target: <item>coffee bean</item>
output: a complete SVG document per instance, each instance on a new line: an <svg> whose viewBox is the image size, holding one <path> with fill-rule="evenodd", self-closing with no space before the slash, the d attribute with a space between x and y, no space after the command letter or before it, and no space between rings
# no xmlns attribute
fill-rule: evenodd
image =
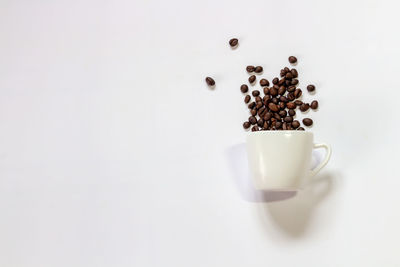
<svg viewBox="0 0 400 267"><path fill-rule="evenodd" d="M297 100L294 102L297 106L300 106L304 103L300 100Z"/></svg>
<svg viewBox="0 0 400 267"><path fill-rule="evenodd" d="M296 104L292 102L290 102L286 104L287 108L290 109L295 109L296 108Z"/></svg>
<svg viewBox="0 0 400 267"><path fill-rule="evenodd" d="M260 116L261 119L263 117L266 111L266 108L265 107L261 107L258 111L258 115Z"/></svg>
<svg viewBox="0 0 400 267"><path fill-rule="evenodd" d="M294 95L296 99L300 97L301 97L302 93L302 90L298 88L298 90L297 88L294 92Z"/></svg>
<svg viewBox="0 0 400 267"><path fill-rule="evenodd" d="M260 85L263 86L269 86L269 81L266 79L261 79L260 81Z"/></svg>
<svg viewBox="0 0 400 267"><path fill-rule="evenodd" d="M264 94L267 95L271 94L270 93L270 89L267 87L266 87L262 90L264 90Z"/></svg>
<svg viewBox="0 0 400 267"><path fill-rule="evenodd" d="M243 123L243 128L246 129L247 129L252 125L247 121Z"/></svg>
<svg viewBox="0 0 400 267"><path fill-rule="evenodd" d="M275 125L276 129L280 129L282 126L282 122L278 121L277 121Z"/></svg>
<svg viewBox="0 0 400 267"><path fill-rule="evenodd" d="M269 121L272 117L273 116L271 112L269 112L265 113L265 115L263 117L264 121Z"/></svg>
<svg viewBox="0 0 400 267"><path fill-rule="evenodd" d="M273 96L277 96L278 94L278 90L274 87L273 86L270 90L270 95Z"/></svg>
<svg viewBox="0 0 400 267"><path fill-rule="evenodd" d="M259 127L263 127L264 123L264 121L261 117L257 122L257 124Z"/></svg>
<svg viewBox="0 0 400 267"><path fill-rule="evenodd" d="M256 132L254 131L259 131L259 127L257 126L253 126L251 130L251 131Z"/></svg>
<svg viewBox="0 0 400 267"><path fill-rule="evenodd" d="M280 77L284 77L286 73L283 69L280 71Z"/></svg>
<svg viewBox="0 0 400 267"><path fill-rule="evenodd" d="M273 103L269 103L268 106L268 108L274 112L278 112L279 110L278 106L277 105Z"/></svg>
<svg viewBox="0 0 400 267"><path fill-rule="evenodd" d="M256 104L258 102L262 102L262 98L260 96L256 96L255 99Z"/></svg>
<svg viewBox="0 0 400 267"><path fill-rule="evenodd" d="M292 68L294 69L291 69L291 73L293 77L293 78L297 78L298 77L298 73L296 69Z"/></svg>
<svg viewBox="0 0 400 267"><path fill-rule="evenodd" d="M206 79L205 80L208 86L214 86L215 85L215 81L210 77L206 77Z"/></svg>
<svg viewBox="0 0 400 267"><path fill-rule="evenodd" d="M256 102L256 109L260 109L264 104L260 101L258 102Z"/></svg>
<svg viewBox="0 0 400 267"><path fill-rule="evenodd" d="M318 108L318 101L315 100L311 102L311 108L314 110Z"/></svg>
<svg viewBox="0 0 400 267"><path fill-rule="evenodd" d="M298 79L292 79L291 82L292 85L297 85L299 83Z"/></svg>
<svg viewBox="0 0 400 267"><path fill-rule="evenodd" d="M260 95L260 92L258 90L254 90L252 93L253 96L255 97Z"/></svg>
<svg viewBox="0 0 400 267"><path fill-rule="evenodd" d="M287 130L293 130L293 129L290 123L288 123L287 126Z"/></svg>
<svg viewBox="0 0 400 267"><path fill-rule="evenodd" d="M255 71L255 67L251 65L250 65L246 67L246 71L249 73L251 73Z"/></svg>
<svg viewBox="0 0 400 267"><path fill-rule="evenodd" d="M257 110L255 109L251 109L250 112L252 116L256 116L257 114Z"/></svg>
<svg viewBox="0 0 400 267"><path fill-rule="evenodd" d="M280 86L278 90L278 94L283 96L286 92L286 88L284 86Z"/></svg>
<svg viewBox="0 0 400 267"><path fill-rule="evenodd" d="M250 116L248 120L252 125L255 125L257 122L257 120L255 116Z"/></svg>
<svg viewBox="0 0 400 267"><path fill-rule="evenodd" d="M255 68L255 72L257 73L261 73L263 70L264 69L260 66L258 66Z"/></svg>
<svg viewBox="0 0 400 267"><path fill-rule="evenodd" d="M250 102L251 98L249 95L246 95L244 99L244 101L246 104Z"/></svg>
<svg viewBox="0 0 400 267"><path fill-rule="evenodd" d="M292 73L291 72L287 72L285 76L286 79L292 79L293 77Z"/></svg>
<svg viewBox="0 0 400 267"><path fill-rule="evenodd" d="M280 112L278 113L280 117L286 117L287 113L285 110L280 110L282 111L278 111Z"/></svg>
<svg viewBox="0 0 400 267"><path fill-rule="evenodd" d="M248 79L248 80L250 84L254 83L256 80L256 76L255 75L251 75Z"/></svg>
<svg viewBox="0 0 400 267"><path fill-rule="evenodd" d="M304 120L303 118L303 123L304 125L309 127L310 126L313 124L313 120L309 118L305 118Z"/></svg>
<svg viewBox="0 0 400 267"><path fill-rule="evenodd" d="M300 122L298 120L294 120L291 124L291 126L295 129L296 129L300 126Z"/></svg>
<svg viewBox="0 0 400 267"><path fill-rule="evenodd" d="M248 86L246 84L242 84L240 88L241 92L243 93L247 93L248 91Z"/></svg>
<svg viewBox="0 0 400 267"><path fill-rule="evenodd" d="M289 109L288 114L293 117L294 116L296 115L296 111L293 109Z"/></svg>
<svg viewBox="0 0 400 267"><path fill-rule="evenodd" d="M293 117L289 116L288 116L284 118L284 121L288 123L292 122L293 121Z"/></svg>
<svg viewBox="0 0 400 267"><path fill-rule="evenodd" d="M296 88L295 86L289 86L287 89L288 92L294 92Z"/></svg>
<svg viewBox="0 0 400 267"><path fill-rule="evenodd" d="M288 101L288 99L284 96L282 96L278 99L282 102L287 103Z"/></svg>
<svg viewBox="0 0 400 267"><path fill-rule="evenodd" d="M286 103L282 102L280 102L279 105L280 109L282 110L286 108Z"/></svg>
<svg viewBox="0 0 400 267"><path fill-rule="evenodd" d="M269 95L265 95L263 98L263 102L264 104L269 101L270 96Z"/></svg>
<svg viewBox="0 0 400 267"><path fill-rule="evenodd" d="M248 106L249 109L253 109L256 105L256 103L255 102L251 102Z"/></svg>
<svg viewBox="0 0 400 267"><path fill-rule="evenodd" d="M284 84L285 82L285 78L281 78L283 79L279 80L278 85L280 85L280 86Z"/></svg>
<svg viewBox="0 0 400 267"><path fill-rule="evenodd" d="M309 104L305 103L304 103L300 106L300 110L303 112L306 112L309 108L310 107Z"/></svg>
<svg viewBox="0 0 400 267"><path fill-rule="evenodd" d="M275 97L271 99L271 102L277 105L279 102L279 100Z"/></svg>
<svg viewBox="0 0 400 267"><path fill-rule="evenodd" d="M272 82L274 85L278 84L279 80L276 76L272 81Z"/></svg>
<svg viewBox="0 0 400 267"><path fill-rule="evenodd" d="M315 91L315 86L313 85L308 85L307 88L308 91L311 92Z"/></svg>
<svg viewBox="0 0 400 267"><path fill-rule="evenodd" d="M295 100L295 97L293 92L289 93L287 95L288 100L291 101Z"/></svg>
<svg viewBox="0 0 400 267"><path fill-rule="evenodd" d="M238 45L238 39L234 38L229 41L229 45L232 47L234 47Z"/></svg>
<svg viewBox="0 0 400 267"><path fill-rule="evenodd" d="M285 122L283 122L282 128L283 130L287 130L287 123Z"/></svg>
<svg viewBox="0 0 400 267"><path fill-rule="evenodd" d="M290 70L288 67L284 67L284 70L286 73L291 71Z"/></svg>
<svg viewBox="0 0 400 267"><path fill-rule="evenodd" d="M274 118L278 121L282 120L281 119L280 115L278 113L274 113Z"/></svg>
<svg viewBox="0 0 400 267"><path fill-rule="evenodd" d="M265 121L263 127L264 130L268 130L269 126L269 122L267 121Z"/></svg>
<svg viewBox="0 0 400 267"><path fill-rule="evenodd" d="M293 56L290 56L288 59L291 64L293 64L297 62L297 58Z"/></svg>
<svg viewBox="0 0 400 267"><path fill-rule="evenodd" d="M306 130L302 127L300 127L298 128L296 129L302 131Z"/></svg>
<svg viewBox="0 0 400 267"><path fill-rule="evenodd" d="M280 90L279 89L280 86L277 84L272 87L275 88L276 90Z"/></svg>

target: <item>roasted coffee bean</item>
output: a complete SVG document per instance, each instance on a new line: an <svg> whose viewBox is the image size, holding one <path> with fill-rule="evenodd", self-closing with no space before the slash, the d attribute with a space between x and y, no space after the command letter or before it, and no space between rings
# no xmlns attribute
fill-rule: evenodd
<svg viewBox="0 0 400 267"><path fill-rule="evenodd" d="M288 123L287 126L287 130L293 130L293 129L290 123Z"/></svg>
<svg viewBox="0 0 400 267"><path fill-rule="evenodd" d="M296 115L296 111L293 109L289 109L288 114L293 117L294 116Z"/></svg>
<svg viewBox="0 0 400 267"><path fill-rule="evenodd" d="M269 103L268 106L269 109L274 112L278 112L279 110L278 106L277 105L273 103Z"/></svg>
<svg viewBox="0 0 400 267"><path fill-rule="evenodd" d="M255 68L255 72L257 73L261 73L263 70L264 69L260 66L258 66Z"/></svg>
<svg viewBox="0 0 400 267"><path fill-rule="evenodd" d="M274 118L278 121L282 120L281 119L280 115L278 113L274 113Z"/></svg>
<svg viewBox="0 0 400 267"><path fill-rule="evenodd" d="M232 47L234 47L238 45L238 39L236 38L234 38L229 41L229 45Z"/></svg>
<svg viewBox="0 0 400 267"><path fill-rule="evenodd" d="M246 84L242 84L240 88L241 92L243 93L247 93L248 91L248 86Z"/></svg>
<svg viewBox="0 0 400 267"><path fill-rule="evenodd" d="M295 100L295 97L293 92L291 92L287 94L287 97L289 101L291 101Z"/></svg>
<svg viewBox="0 0 400 267"><path fill-rule="evenodd" d="M288 101L288 99L284 96L282 96L278 99L282 102L287 103Z"/></svg>
<svg viewBox="0 0 400 267"><path fill-rule="evenodd" d="M300 106L300 110L303 112L306 112L309 108L310 107L309 104L305 103L304 103Z"/></svg>
<svg viewBox="0 0 400 267"><path fill-rule="evenodd" d="M278 84L279 80L276 76L272 81L272 83L275 84L273 85Z"/></svg>
<svg viewBox="0 0 400 267"><path fill-rule="evenodd" d="M302 121L304 125L309 127L310 126L313 124L313 120L309 118L304 118L306 119L302 119L304 120Z"/></svg>
<svg viewBox="0 0 400 267"><path fill-rule="evenodd" d="M312 101L310 106L312 107L310 108L314 110L318 108L318 101L314 100L315 101Z"/></svg>
<svg viewBox="0 0 400 267"><path fill-rule="evenodd" d="M281 78L283 79L279 80L278 85L280 86L284 84L285 82L285 78Z"/></svg>
<svg viewBox="0 0 400 267"><path fill-rule="evenodd" d="M256 80L256 76L255 75L251 75L248 79L248 80L250 84L254 83Z"/></svg>
<svg viewBox="0 0 400 267"><path fill-rule="evenodd" d="M215 83L214 79L210 77L206 77L206 79L205 80L208 86L214 86L215 84Z"/></svg>
<svg viewBox="0 0 400 267"><path fill-rule="evenodd" d="M295 109L296 108L296 104L292 102L290 102L286 104L287 108L290 109Z"/></svg>
<svg viewBox="0 0 400 267"><path fill-rule="evenodd" d="M294 91L294 95L296 99L300 97L301 97L302 93L302 90L298 88Z"/></svg>
<svg viewBox="0 0 400 267"><path fill-rule="evenodd" d="M277 121L275 125L276 129L280 129L282 126L282 122L278 121Z"/></svg>
<svg viewBox="0 0 400 267"><path fill-rule="evenodd" d="M250 65L246 67L246 71L249 73L251 73L255 71L255 67L251 65Z"/></svg>
<svg viewBox="0 0 400 267"><path fill-rule="evenodd" d="M285 122L283 122L282 127L283 130L287 130L287 123Z"/></svg>
<svg viewBox="0 0 400 267"><path fill-rule="evenodd" d="M297 58L294 56L290 56L288 59L291 64L293 64L297 62Z"/></svg>
<svg viewBox="0 0 400 267"><path fill-rule="evenodd" d="M288 67L284 67L284 70L286 73L291 71L290 70Z"/></svg>
<svg viewBox="0 0 400 267"><path fill-rule="evenodd" d="M252 125L247 121L243 123L243 128L246 129L247 129Z"/></svg>
<svg viewBox="0 0 400 267"><path fill-rule="evenodd" d="M271 94L270 93L270 89L267 87L266 87L262 90L264 90L264 94L267 95Z"/></svg>
<svg viewBox="0 0 400 267"><path fill-rule="evenodd" d="M267 130L269 128L269 124L268 121L265 121L263 127L264 130Z"/></svg>
<svg viewBox="0 0 400 267"><path fill-rule="evenodd" d="M296 69L292 68L294 69L291 69L291 73L293 77L293 78L297 78L298 77L298 73Z"/></svg>
<svg viewBox="0 0 400 267"><path fill-rule="evenodd" d="M285 78L288 79L292 79L293 77L292 73L291 72L287 72L285 75Z"/></svg>
<svg viewBox="0 0 400 267"><path fill-rule="evenodd" d="M271 99L271 102L275 104L278 104L279 102L279 100L278 99L274 97L274 98Z"/></svg>
<svg viewBox="0 0 400 267"><path fill-rule="evenodd" d="M270 96L268 94L263 97L263 101L264 103L269 100ZM268 93L269 93L269 92L268 91Z"/></svg>
<svg viewBox="0 0 400 267"><path fill-rule="evenodd" d="M295 86L289 86L287 89L288 92L294 92L296 88Z"/></svg>
<svg viewBox="0 0 400 267"><path fill-rule="evenodd" d="M299 83L298 79L292 79L291 82L292 85L297 85Z"/></svg>
<svg viewBox="0 0 400 267"><path fill-rule="evenodd" d="M307 88L308 91L311 92L315 91L315 86L313 85L308 85Z"/></svg>
<svg viewBox="0 0 400 267"><path fill-rule="evenodd" d="M260 117L261 118L264 116L267 111L265 107L261 107L258 111L258 114Z"/></svg>
<svg viewBox="0 0 400 267"><path fill-rule="evenodd" d="M250 116L248 120L252 125L255 125L257 122L257 120L255 116Z"/></svg>
<svg viewBox="0 0 400 267"><path fill-rule="evenodd" d="M286 108L286 104L284 102L280 102L279 105L280 109L282 110Z"/></svg>
<svg viewBox="0 0 400 267"><path fill-rule="evenodd" d="M286 87L290 86L291 85L291 81L290 80L286 80L285 83Z"/></svg>
<svg viewBox="0 0 400 267"><path fill-rule="evenodd" d="M258 90L254 90L252 93L253 96L255 97L260 95L260 92Z"/></svg>
<svg viewBox="0 0 400 267"><path fill-rule="evenodd" d="M273 88L276 88L274 89L279 90L280 85L279 87L279 85L274 85Z"/></svg>
<svg viewBox="0 0 400 267"><path fill-rule="evenodd" d="M291 124L291 126L295 129L296 129L300 126L300 122L298 120L294 120Z"/></svg>
<svg viewBox="0 0 400 267"><path fill-rule="evenodd" d="M258 102L256 102L256 109L260 109L264 104L260 101Z"/></svg>
<svg viewBox="0 0 400 267"><path fill-rule="evenodd" d="M282 111L278 111L280 112L278 113L280 117L286 117L287 113L285 110L280 110Z"/></svg>
<svg viewBox="0 0 400 267"><path fill-rule="evenodd" d="M259 83L260 83L261 86L269 86L269 81L266 79L261 79Z"/></svg>
<svg viewBox="0 0 400 267"><path fill-rule="evenodd" d="M277 96L278 94L278 90L274 87L273 86L270 90L270 95L273 96Z"/></svg>
<svg viewBox="0 0 400 267"><path fill-rule="evenodd" d="M262 98L260 96L256 96L258 97L255 97L255 102L257 103L258 102L262 102Z"/></svg>
<svg viewBox="0 0 400 267"><path fill-rule="evenodd" d="M300 127L298 128L296 129L302 131L306 130L302 127Z"/></svg>
<svg viewBox="0 0 400 267"><path fill-rule="evenodd" d="M283 96L286 92L286 88L284 86L280 86L278 90L278 94Z"/></svg>
<svg viewBox="0 0 400 267"><path fill-rule="evenodd" d="M271 112L266 112L264 116L263 117L264 121L269 121L272 117L273 116Z"/></svg>
<svg viewBox="0 0 400 267"><path fill-rule="evenodd" d="M252 116L256 116L257 114L257 110L255 109L251 109L250 112Z"/></svg>
<svg viewBox="0 0 400 267"><path fill-rule="evenodd" d="M300 106L304 103L300 100L297 100L293 102L298 106Z"/></svg>
<svg viewBox="0 0 400 267"><path fill-rule="evenodd" d="M264 121L261 117L257 122L257 124L259 127L263 127L264 123Z"/></svg>
<svg viewBox="0 0 400 267"><path fill-rule="evenodd" d="M284 118L284 121L288 123L291 123L293 121L293 117L289 116L288 116Z"/></svg>
<svg viewBox="0 0 400 267"><path fill-rule="evenodd" d="M244 99L244 101L246 104L250 102L251 98L249 95L246 95Z"/></svg>
<svg viewBox="0 0 400 267"><path fill-rule="evenodd" d="M256 103L255 102L251 102L248 106L249 109L253 109L256 105Z"/></svg>
<svg viewBox="0 0 400 267"><path fill-rule="evenodd" d="M259 131L259 127L257 126L253 126L251 130L251 131L256 132L254 131Z"/></svg>
<svg viewBox="0 0 400 267"><path fill-rule="evenodd" d="M280 77L284 77L286 73L283 69L280 71Z"/></svg>

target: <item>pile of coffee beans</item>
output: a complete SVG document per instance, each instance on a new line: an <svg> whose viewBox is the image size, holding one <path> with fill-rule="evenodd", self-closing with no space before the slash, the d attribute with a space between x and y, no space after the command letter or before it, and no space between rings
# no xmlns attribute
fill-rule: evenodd
<svg viewBox="0 0 400 267"><path fill-rule="evenodd" d="M280 78L276 77L272 79L272 85L267 79L263 78L259 80L260 90L256 89L249 94L249 86L245 84L240 85L240 91L245 94L244 101L248 108L251 116L243 124L244 129L251 129L252 131L269 130L305 130L299 121L295 119L297 110L301 112L307 112L310 108L314 110L318 109L318 101L314 100L311 104L300 101L303 91L298 86L299 82L298 71L294 68L283 67L280 71ZM248 82L252 85L256 84L257 78L255 74L259 74L263 72L262 66L255 66L249 65L245 68L249 75ZM313 125L313 120L305 117L302 121L303 125L309 127ZM291 55L288 60L292 64L297 64L297 58ZM311 92L315 91L315 85L307 85L307 91Z"/></svg>

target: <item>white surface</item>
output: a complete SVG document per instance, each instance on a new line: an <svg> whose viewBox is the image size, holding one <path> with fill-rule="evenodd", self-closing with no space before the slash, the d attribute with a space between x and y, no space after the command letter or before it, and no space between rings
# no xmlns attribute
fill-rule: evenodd
<svg viewBox="0 0 400 267"><path fill-rule="evenodd" d="M399 142L399 121L398 117L400 44L398 1L143 1L12 1L2 0L0 14L0 266L291 266L399 266L400 208L398 160ZM333 149L332 160L319 175L315 186L286 201L270 202L270 196L252 192L247 183L243 146L245 136L241 124L248 116L238 86L248 77L243 68L248 64L263 64L265 77L272 78L286 62L290 54L297 55L302 88L309 82L316 83L320 110L313 115L315 140L330 143ZM213 75L218 85L213 92L203 83L206 75ZM233 35L240 39L240 47L233 52L226 44Z"/></svg>

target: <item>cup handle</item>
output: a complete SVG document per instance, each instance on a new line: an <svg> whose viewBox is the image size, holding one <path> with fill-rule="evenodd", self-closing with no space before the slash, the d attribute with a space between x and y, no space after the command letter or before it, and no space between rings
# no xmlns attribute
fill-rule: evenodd
<svg viewBox="0 0 400 267"><path fill-rule="evenodd" d="M314 144L314 149L319 148L325 148L326 152L325 158L324 159L317 167L312 170L311 171L310 177L312 177L316 175L328 162L331 156L331 149L330 145L323 143L319 143L321 144Z"/></svg>

